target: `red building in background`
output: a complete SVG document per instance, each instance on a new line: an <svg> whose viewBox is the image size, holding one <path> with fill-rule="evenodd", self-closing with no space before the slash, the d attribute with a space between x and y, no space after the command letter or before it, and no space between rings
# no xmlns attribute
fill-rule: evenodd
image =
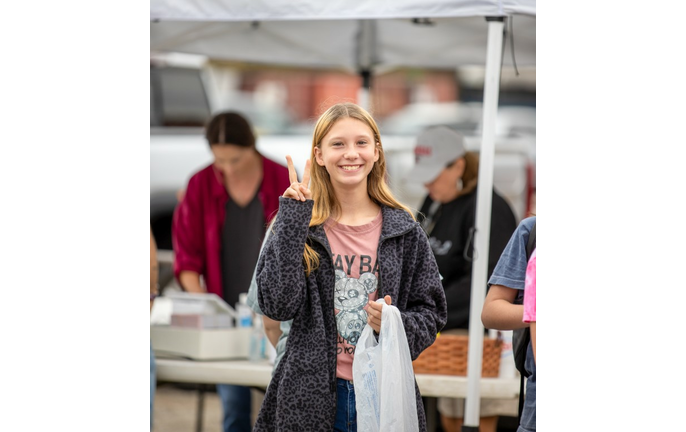
<svg viewBox="0 0 686 432"><path fill-rule="evenodd" d="M285 105L289 107L296 121L305 121L314 119L332 104L344 101L357 102L358 94L363 80L357 75L342 72L311 70L304 70L282 69L263 69L243 70L240 90L253 93L260 83L268 81L278 83L286 89L286 98ZM371 87L370 102L372 114L378 119L391 114L411 102L423 101L444 102L459 100L458 82L454 71L428 71L399 70L373 77Z"/></svg>

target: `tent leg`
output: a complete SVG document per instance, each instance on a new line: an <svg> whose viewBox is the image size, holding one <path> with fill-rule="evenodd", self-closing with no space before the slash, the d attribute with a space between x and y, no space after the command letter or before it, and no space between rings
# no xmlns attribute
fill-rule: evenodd
<svg viewBox="0 0 686 432"><path fill-rule="evenodd" d="M437 429L437 397L426 397L426 404L425 411L427 422L427 432L435 432Z"/></svg>
<svg viewBox="0 0 686 432"><path fill-rule="evenodd" d="M198 401L196 413L196 419L195 432L202 432L203 428L204 403L205 395L205 384L198 384Z"/></svg>
<svg viewBox="0 0 686 432"><path fill-rule="evenodd" d="M480 318L486 292L489 250L493 181L493 166L495 142L495 136L503 39L504 17L486 17L488 24L488 40L483 105L483 121L478 180L477 200L474 247L475 251L475 258L473 262L469 330L468 363L468 383L464 422L462 432L478 431L480 407L480 380L482 372L483 338L484 328Z"/></svg>
<svg viewBox="0 0 686 432"><path fill-rule="evenodd" d="M363 108L368 111L370 110L370 104L371 82L371 71L368 69L364 69L360 71L360 75L362 79L362 83L361 87L358 91L358 104Z"/></svg>
<svg viewBox="0 0 686 432"><path fill-rule="evenodd" d="M356 56L357 60L357 68L362 79L362 85L358 92L358 105L368 111L370 110L371 74L371 70L376 61L376 45L377 43L376 24L375 20L367 19L358 20L359 28Z"/></svg>

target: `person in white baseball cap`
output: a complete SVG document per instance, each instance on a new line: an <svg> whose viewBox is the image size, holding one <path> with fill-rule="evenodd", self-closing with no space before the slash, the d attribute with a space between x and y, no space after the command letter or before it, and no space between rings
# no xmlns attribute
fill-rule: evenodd
<svg viewBox="0 0 686 432"><path fill-rule="evenodd" d="M474 230L476 214L476 193L478 174L478 153L465 151L463 135L442 125L424 130L418 137L415 148L416 166L406 175L406 181L420 183L427 189L428 193L416 217L427 233L441 275L447 303L448 321L440 333L447 334L468 334ZM511 235L517 227L515 216L509 205L500 195L493 191L488 273L492 272ZM517 400L481 399L480 430L484 432L496 432L498 415L517 415ZM464 399L440 397L437 404L444 432L457 432L461 430L464 414Z"/></svg>
<svg viewBox="0 0 686 432"><path fill-rule="evenodd" d="M407 175L409 180L424 184L429 183L435 179L443 170L448 164L453 162L465 155L464 140L461 134L444 126L437 126L426 129L418 136L416 145L414 150L415 156L415 166Z"/></svg>

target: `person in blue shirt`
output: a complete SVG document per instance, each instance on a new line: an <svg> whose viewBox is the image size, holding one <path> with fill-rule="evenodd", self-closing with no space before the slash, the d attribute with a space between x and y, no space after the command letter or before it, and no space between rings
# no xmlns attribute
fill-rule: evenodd
<svg viewBox="0 0 686 432"><path fill-rule="evenodd" d="M522 220L506 246L488 282L489 288L484 304L481 317L485 327L490 329L511 330L527 327L529 323L523 322L524 305L514 303L520 291L524 291L526 271L528 262L526 249L530 232L536 221L535 216ZM527 379L524 405L519 427L517 432L536 432L536 368L532 345L530 343L527 349L525 365L527 372L531 374Z"/></svg>

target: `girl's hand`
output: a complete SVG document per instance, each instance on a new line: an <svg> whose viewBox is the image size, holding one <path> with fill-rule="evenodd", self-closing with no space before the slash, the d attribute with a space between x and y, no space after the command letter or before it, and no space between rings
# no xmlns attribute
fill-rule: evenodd
<svg viewBox="0 0 686 432"><path fill-rule="evenodd" d="M370 301L369 306L367 310L368 318L368 324L378 333L380 333L381 320L382 316L382 311L383 305L374 301ZM387 305L391 305L391 297L388 295L384 296L384 300Z"/></svg>
<svg viewBox="0 0 686 432"><path fill-rule="evenodd" d="M283 197L304 201L308 199L312 199L312 194L308 187L310 178L310 170L311 162L308 158L305 165L302 182L298 182L297 175L290 155L286 156L289 174L289 178L291 183L290 187L284 192Z"/></svg>

